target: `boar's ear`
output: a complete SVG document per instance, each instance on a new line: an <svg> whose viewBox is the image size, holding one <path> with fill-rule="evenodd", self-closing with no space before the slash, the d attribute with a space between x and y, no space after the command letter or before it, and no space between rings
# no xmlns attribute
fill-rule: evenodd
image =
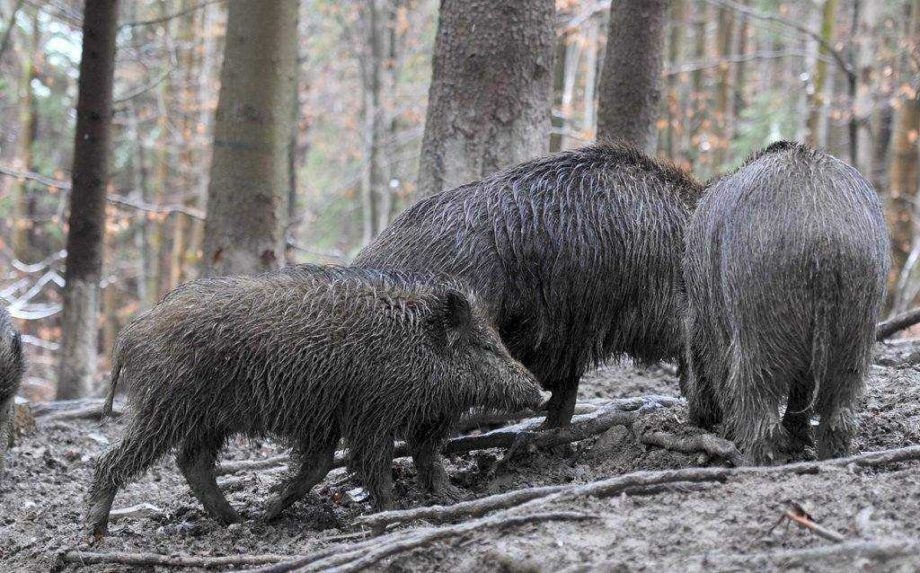
<svg viewBox="0 0 920 573"><path fill-rule="evenodd" d="M440 297L439 306L437 313L441 318L445 333L448 347L452 347L459 342L466 339L472 323L472 312L469 300L464 294L456 290L449 290Z"/></svg>

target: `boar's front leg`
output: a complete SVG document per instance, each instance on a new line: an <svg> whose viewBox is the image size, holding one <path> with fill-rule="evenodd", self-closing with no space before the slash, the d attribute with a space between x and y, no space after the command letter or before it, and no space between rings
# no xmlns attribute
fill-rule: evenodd
<svg viewBox="0 0 920 573"><path fill-rule="evenodd" d="M350 464L352 468L361 478L366 488L374 499L379 510L387 510L393 508L393 490L392 467L394 444L394 437L388 434L378 436L368 442L352 444L351 460Z"/></svg>
<svg viewBox="0 0 920 573"><path fill-rule="evenodd" d="M407 441L418 475L418 484L422 489L435 495L457 501L461 496L460 490L450 484L449 477L443 465L440 453L440 449L449 436L452 423L446 420L421 424L412 429L407 436Z"/></svg>

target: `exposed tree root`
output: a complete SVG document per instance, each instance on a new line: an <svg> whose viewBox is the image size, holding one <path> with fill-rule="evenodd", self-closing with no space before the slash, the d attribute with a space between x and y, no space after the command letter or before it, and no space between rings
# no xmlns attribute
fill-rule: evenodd
<svg viewBox="0 0 920 573"><path fill-rule="evenodd" d="M363 516L356 519L355 524L368 526L379 531L389 525L417 520L439 523L480 515L503 509L530 507L554 501L590 496L602 497L620 494L630 488L664 485L679 482L722 482L732 477L751 474L775 475L816 473L824 469L850 465L867 467L905 461L920 460L920 445L896 449L865 453L849 457L815 462L803 462L789 465L724 468L689 468L676 470L642 471L580 485L551 486L510 491L448 506L431 506L405 510L389 511Z"/></svg>
<svg viewBox="0 0 920 573"><path fill-rule="evenodd" d="M104 399L79 399L36 404L32 407L34 416L44 422L81 419L101 419ZM124 403L119 401L113 404L112 416L121 416L124 412Z"/></svg>
<svg viewBox="0 0 920 573"><path fill-rule="evenodd" d="M900 331L910 327L916 324L920 323L920 308L916 308L895 316L878 324L876 330L876 340L880 341L885 339Z"/></svg>
<svg viewBox="0 0 920 573"><path fill-rule="evenodd" d="M278 555L237 555L214 557L175 555L167 555L151 553L107 553L76 551L70 551L58 555L58 561L62 564L75 564L83 566L101 564L115 564L140 567L164 567L218 569L233 566L258 566L292 559L292 556Z"/></svg>
<svg viewBox="0 0 920 573"><path fill-rule="evenodd" d="M710 456L724 459L728 461L734 466L739 467L743 465L743 456L732 441L710 434L698 434L687 436L680 436L665 432L650 432L639 436L639 441L644 444L651 445L669 450L686 453L703 452Z"/></svg>
<svg viewBox="0 0 920 573"><path fill-rule="evenodd" d="M364 570L387 558L451 537L461 536L476 530L489 527L506 527L532 524L547 521L573 520L578 521L598 519L596 515L574 512L560 511L499 517L495 516L474 520L451 526L413 530L405 534L376 539L339 550L327 550L295 560L249 571L248 573L274 573L320 571L343 573Z"/></svg>
<svg viewBox="0 0 920 573"><path fill-rule="evenodd" d="M445 455L459 454L481 449L498 448L550 447L582 440L605 431L615 425L629 425L639 416L658 409L671 407L682 403L682 399L665 396L648 396L639 398L618 399L597 407L590 413L575 416L570 427L543 431L535 430L542 422L544 418L530 418L511 426L479 435L457 437L448 441L442 450ZM288 463L289 458L286 454L258 460L247 460L223 463L216 470L216 476L242 471L268 468ZM339 450L335 456L333 468L344 467L347 462L347 453ZM405 443L400 442L395 445L394 457L403 457L410 454Z"/></svg>

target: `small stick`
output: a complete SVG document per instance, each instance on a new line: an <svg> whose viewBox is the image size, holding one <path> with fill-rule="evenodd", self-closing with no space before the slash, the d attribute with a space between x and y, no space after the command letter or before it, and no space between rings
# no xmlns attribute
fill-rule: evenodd
<svg viewBox="0 0 920 573"><path fill-rule="evenodd" d="M105 553L78 551L68 551L58 556L59 562L77 564L82 566L102 564L115 564L140 567L168 567L216 569L231 566L257 566L292 559L292 556L268 554L264 555L236 555L213 557L178 555L167 555L151 553Z"/></svg>
<svg viewBox="0 0 920 573"><path fill-rule="evenodd" d="M826 528L814 522L806 511L799 504L794 504L784 511L783 518L795 523L801 527L809 529L819 536L836 543L841 543L845 541L845 537L834 531Z"/></svg>

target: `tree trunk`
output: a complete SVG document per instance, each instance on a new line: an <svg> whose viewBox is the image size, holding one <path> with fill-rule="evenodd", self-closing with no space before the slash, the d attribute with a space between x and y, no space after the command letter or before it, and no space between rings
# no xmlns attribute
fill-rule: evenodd
<svg viewBox="0 0 920 573"><path fill-rule="evenodd" d="M576 83L581 58L582 44L580 37L570 37L566 43L563 61L563 83L561 97L561 112L563 119L563 132L561 140L561 150L578 145L566 134L572 130L574 111L574 102Z"/></svg>
<svg viewBox="0 0 920 573"><path fill-rule="evenodd" d="M920 72L915 72L898 110L896 126L894 132L893 154L890 171L890 189L888 209L889 226L891 230L893 245L892 270L889 285L907 282L899 279L913 243L917 239L915 226L916 204L920 182L920 142L920 78ZM920 62L920 0L913 0L908 51L915 62ZM893 301L900 295L890 288ZM905 301L901 306L905 307L910 301Z"/></svg>
<svg viewBox="0 0 920 573"><path fill-rule="evenodd" d="M503 168L545 154L549 143L552 90L553 53L555 43L554 0L442 0L433 60L433 72L420 160L418 195L425 196L476 180Z"/></svg>
<svg viewBox="0 0 920 573"><path fill-rule="evenodd" d="M225 52L221 72L221 84L214 128L214 143L209 185L204 243L203 273L207 276L254 273L277 268L283 258L287 191L289 184L289 157L291 108L296 69L298 0L236 0L229 3Z"/></svg>
<svg viewBox="0 0 920 573"><path fill-rule="evenodd" d="M79 81L74 154L65 279L60 360L57 399L70 399L84 396L91 388L96 368L97 320L97 298L102 267L105 218L105 200L111 121L113 110L112 94L117 30L118 0L86 0L83 21L83 42Z"/></svg>
<svg viewBox="0 0 920 573"><path fill-rule="evenodd" d="M875 91L877 87L877 78L876 67L879 63L876 58L878 46L877 35L882 12L881 3L870 0L854 0L854 6L859 6L858 25L856 32L855 60L856 66L854 71L857 75L857 90L853 113L858 126L857 143L857 160L853 165L864 173L870 174L873 170L873 142L872 117L876 104Z"/></svg>
<svg viewBox="0 0 920 573"><path fill-rule="evenodd" d="M816 60L813 85L813 92L810 97L806 141L811 146L823 146L826 141L826 120L828 104L827 94L828 60L831 56L823 44L818 50L818 56ZM835 22L838 0L825 0L822 14L821 39L827 45L832 45L834 40Z"/></svg>
<svg viewBox="0 0 920 573"><path fill-rule="evenodd" d="M18 141L20 166L23 171L34 171L34 159L33 148L37 132L37 108L32 89L32 82L37 78L37 66L35 60L39 53L40 45L40 29L39 10L34 9L31 21L31 45L25 49L20 91L19 136ZM30 263L41 259L40 255L36 257L34 236L35 223L33 210L30 206L31 198L29 181L23 180L14 182L13 216L11 220L14 226L12 245L16 258L23 262ZM13 20L10 25L15 25Z"/></svg>
<svg viewBox="0 0 920 573"><path fill-rule="evenodd" d="M586 23L587 29L584 88L583 99L583 114L581 126L581 136L589 140L595 139L596 124L595 101L598 71L598 62L600 27L599 17L594 16Z"/></svg>
<svg viewBox="0 0 920 573"><path fill-rule="evenodd" d="M384 0L369 0L366 4L366 12L363 23L365 32L366 48L361 62L364 97L364 163L361 188L362 200L362 242L365 246L380 232L380 219L378 211L378 199L384 194L386 185L383 164L383 151L382 138L384 134L384 109L382 103L382 75L384 63L384 13L386 9Z"/></svg>
<svg viewBox="0 0 920 573"><path fill-rule="evenodd" d="M734 24L734 13L732 9L721 6L718 10L717 43L719 63L717 70L717 86L715 110L715 126L716 136L713 142L713 157L714 167L718 170L722 170L731 139L732 103L730 95L732 93L731 78L732 67L728 60L731 55Z"/></svg>
<svg viewBox="0 0 920 573"><path fill-rule="evenodd" d="M598 115L598 138L625 141L647 151L654 150L654 134L660 96L659 86L666 27L667 0L620 0L612 4L606 54L600 82L600 95Z"/></svg>
<svg viewBox="0 0 920 573"><path fill-rule="evenodd" d="M671 160L676 160L678 154L680 135L683 128L683 113L682 100L680 92L680 74L672 73L667 78L668 88L666 110L667 108L667 131L666 154ZM668 65L675 70L682 55L682 48L685 24L685 0L673 0L671 4L670 28L670 37L668 47Z"/></svg>

